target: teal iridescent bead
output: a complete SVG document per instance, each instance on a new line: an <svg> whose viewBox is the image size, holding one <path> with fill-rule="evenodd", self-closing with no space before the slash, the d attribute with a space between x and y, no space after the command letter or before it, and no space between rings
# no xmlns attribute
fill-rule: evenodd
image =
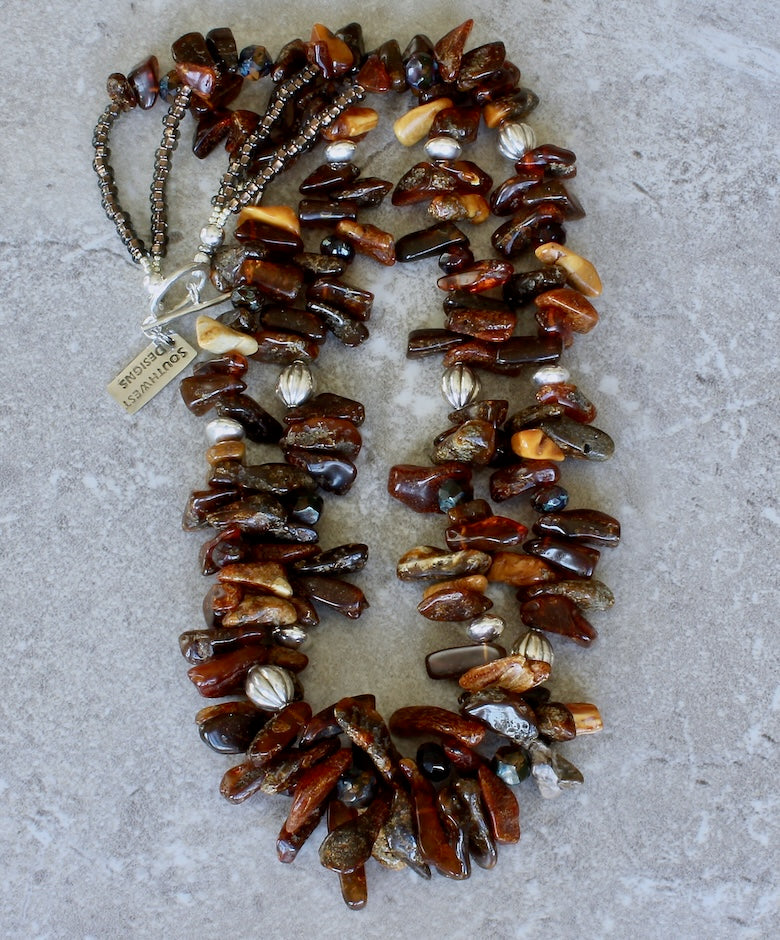
<svg viewBox="0 0 780 940"><path fill-rule="evenodd" d="M562 486L552 485L540 488L533 495L531 499L532 508L539 513L550 513L559 512L566 508L569 500L568 492Z"/></svg>
<svg viewBox="0 0 780 940"><path fill-rule="evenodd" d="M466 488L456 479L449 479L443 483L438 492L438 499L439 507L442 513L447 513L457 505L471 498L471 490Z"/></svg>

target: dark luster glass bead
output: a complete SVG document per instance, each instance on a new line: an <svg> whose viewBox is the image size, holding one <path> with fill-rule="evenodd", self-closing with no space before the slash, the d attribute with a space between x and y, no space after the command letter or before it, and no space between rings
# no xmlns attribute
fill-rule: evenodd
<svg viewBox="0 0 780 940"><path fill-rule="evenodd" d="M316 526L320 518L323 507L323 499L317 494L308 492L304 492L297 496L290 509L290 514L292 518L307 525Z"/></svg>
<svg viewBox="0 0 780 940"><path fill-rule="evenodd" d="M272 61L265 47L258 45L251 45L243 48L240 54L237 68L238 74L252 81L255 81L270 73L272 66Z"/></svg>
<svg viewBox="0 0 780 940"><path fill-rule="evenodd" d="M322 254L336 257L348 263L354 259L355 254L355 250L349 242L335 235L329 235L324 238L320 244L320 250Z"/></svg>
<svg viewBox="0 0 780 940"><path fill-rule="evenodd" d="M313 313L296 309L273 306L263 309L260 315L260 322L265 329L271 331L281 331L297 333L317 343L321 343L325 341L327 333L323 321Z"/></svg>
<svg viewBox="0 0 780 940"><path fill-rule="evenodd" d="M503 288L504 300L514 308L520 307L531 301L538 295L550 290L562 287L566 284L566 272L557 265L550 265L544 268L523 272L519 272L509 279Z"/></svg>
<svg viewBox="0 0 780 940"><path fill-rule="evenodd" d="M234 36L232 30L226 27L211 29L206 35L206 45L219 68L222 70L233 71L237 69L239 61L238 52Z"/></svg>
<svg viewBox="0 0 780 940"><path fill-rule="evenodd" d="M420 52L412 55L405 61L405 73L407 85L413 90L422 91L430 88L437 80L437 70L435 60L431 54Z"/></svg>
<svg viewBox="0 0 780 940"><path fill-rule="evenodd" d="M285 456L289 463L298 468L306 470L318 485L323 489L340 494L347 492L354 482L358 471L355 466L349 459L315 453L296 448L290 448L286 451Z"/></svg>
<svg viewBox="0 0 780 940"><path fill-rule="evenodd" d="M377 778L375 773L370 770L353 766L345 771L341 776L336 786L336 798L346 805L358 808L365 807L373 800L377 786Z"/></svg>
<svg viewBox="0 0 780 940"><path fill-rule="evenodd" d="M310 173L299 186L299 192L305 195L316 195L327 194L331 190L341 188L357 179L360 174L360 170L355 164L347 162L336 164L323 164Z"/></svg>
<svg viewBox="0 0 780 940"><path fill-rule="evenodd" d="M127 79L135 92L139 106L143 109L148 109L152 108L156 100L159 88L159 75L158 62L156 56L151 56L135 66L128 74Z"/></svg>
<svg viewBox="0 0 780 940"><path fill-rule="evenodd" d="M451 763L442 746L435 742L425 742L419 746L416 755L416 762L421 772L430 780L435 783L444 781L450 774L452 767Z"/></svg>
<svg viewBox="0 0 780 940"><path fill-rule="evenodd" d="M413 232L403 236L396 241L396 257L399 262L407 262L430 257L441 254L445 250L457 248L468 249L469 239L453 222L443 221L435 224L423 230Z"/></svg>
<svg viewBox="0 0 780 940"><path fill-rule="evenodd" d="M566 508L569 498L568 492L563 487L555 485L543 487L536 491L531 498L531 505L534 511L541 513L556 513L561 511Z"/></svg>

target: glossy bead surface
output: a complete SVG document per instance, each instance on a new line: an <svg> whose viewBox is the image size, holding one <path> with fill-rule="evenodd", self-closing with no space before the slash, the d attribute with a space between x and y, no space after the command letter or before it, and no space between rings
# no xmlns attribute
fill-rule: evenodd
<svg viewBox="0 0 780 940"><path fill-rule="evenodd" d="M468 238L456 225L448 221L442 221L422 230L409 233L399 238L396 243L396 256L399 262L409 262L439 255L446 250L458 247L466 247L468 243Z"/></svg>
<svg viewBox="0 0 780 940"><path fill-rule="evenodd" d="M354 464L347 458L312 452L297 448L288 448L285 454L287 461L295 467L306 470L312 479L323 489L339 494L346 493L353 484L357 474L357 470Z"/></svg>
<svg viewBox="0 0 780 940"><path fill-rule="evenodd" d="M559 580L561 576L559 572L542 558L511 552L497 552L493 558L491 566L487 573L489 581L497 581L514 585L520 587L539 583Z"/></svg>
<svg viewBox="0 0 780 940"><path fill-rule="evenodd" d="M479 379L473 371L463 364L457 364L446 369L442 377L441 385L442 393L447 402L455 409L461 409L477 399L479 395L481 384Z"/></svg>
<svg viewBox="0 0 780 940"><path fill-rule="evenodd" d="M333 393L323 392L310 399L305 403L289 410L284 419L287 424L320 416L347 420L358 426L362 424L365 418L365 408L360 402Z"/></svg>
<svg viewBox="0 0 780 940"><path fill-rule="evenodd" d="M474 549L491 552L521 544L529 531L524 525L512 519L501 516L492 516L478 521L449 526L445 532L445 540L450 550Z"/></svg>
<svg viewBox="0 0 780 940"><path fill-rule="evenodd" d="M431 679L456 679L473 667L498 659L506 655L506 650L502 647L495 644L479 642L461 646L442 649L431 652L426 656L425 663L427 673Z"/></svg>
<svg viewBox="0 0 780 940"><path fill-rule="evenodd" d="M494 773L509 786L517 786L530 775L530 760L526 752L520 749L505 748L498 749L491 763Z"/></svg>
<svg viewBox="0 0 780 940"><path fill-rule="evenodd" d="M312 375L308 366L304 361L296 360L282 370L276 385L275 392L278 398L288 407L294 407L302 404L310 398L313 392L314 386Z"/></svg>
<svg viewBox="0 0 780 940"><path fill-rule="evenodd" d="M357 619L369 605L367 600L360 588L349 582L333 577L325 577L317 575L306 575L295 578L295 587L298 592L350 619Z"/></svg>
<svg viewBox="0 0 780 940"><path fill-rule="evenodd" d="M521 158L516 168L520 172L526 169L542 169L547 176L566 178L576 176L576 156L572 151L552 145L542 145L526 152Z"/></svg>
<svg viewBox="0 0 780 940"><path fill-rule="evenodd" d="M565 417L542 420L538 426L567 456L594 461L601 461L609 459L614 454L614 443L611 437L605 432L591 425L584 424Z"/></svg>
<svg viewBox="0 0 780 940"><path fill-rule="evenodd" d="M427 619L437 621L455 622L469 620L492 607L492 601L483 594L476 591L443 587L424 598L418 605L418 612Z"/></svg>
<svg viewBox="0 0 780 940"><path fill-rule="evenodd" d="M467 632L468 637L477 644L489 643L500 636L505 628L506 624L503 618L493 614L483 614L474 618L469 625Z"/></svg>
<svg viewBox="0 0 780 940"><path fill-rule="evenodd" d="M437 113L452 106L452 101L447 98L439 98L428 103L419 105L409 110L394 122L393 129L396 137L403 146L412 146L427 136ZM460 147L453 156L458 156Z"/></svg>
<svg viewBox="0 0 780 940"><path fill-rule="evenodd" d="M469 691L478 691L494 687L513 693L522 693L549 679L550 665L540 661L527 660L524 656L509 655L485 665L473 668L460 677L459 685Z"/></svg>
<svg viewBox="0 0 780 940"><path fill-rule="evenodd" d="M470 268L437 279L437 285L441 290L450 291L460 290L470 294L483 292L503 285L515 271L510 263L494 260L479 261Z"/></svg>
<svg viewBox="0 0 780 940"><path fill-rule="evenodd" d="M569 495L567 491L562 487L555 485L541 487L531 496L531 505L534 511L541 513L556 513L565 509L568 503Z"/></svg>
<svg viewBox="0 0 780 940"><path fill-rule="evenodd" d="M295 689L292 675L286 669L276 666L263 665L254 667L247 673L245 690L248 698L259 708L265 711L276 712L280 711L293 700Z"/></svg>
<svg viewBox="0 0 780 940"><path fill-rule="evenodd" d="M560 536L600 547L617 545L620 540L620 525L617 519L597 510L586 509L546 513L533 524L533 530L536 534Z"/></svg>
<svg viewBox="0 0 780 940"><path fill-rule="evenodd" d="M527 601L521 605L521 618L526 625L534 629L558 634L566 637L583 646L589 646L596 638L597 634L595 630L582 614L576 604L568 597L557 595L541 595Z"/></svg>
<svg viewBox="0 0 780 940"><path fill-rule="evenodd" d="M599 275L591 262L561 245L551 242L537 247L535 251L536 257L543 262L556 265L564 270L568 281L581 293L589 297L599 296L602 291L602 285Z"/></svg>
<svg viewBox="0 0 780 940"><path fill-rule="evenodd" d="M447 312L445 324L447 329L466 334L484 342L502 342L509 339L513 334L517 324L517 315L509 309L502 313L491 310L470 309L463 307L451 309Z"/></svg>
<svg viewBox="0 0 780 940"><path fill-rule="evenodd" d="M441 782L447 778L451 771L451 763L441 745L435 742L424 742L418 749L416 755L416 762L422 774L434 783Z"/></svg>
<svg viewBox="0 0 780 940"><path fill-rule="evenodd" d="M496 451L496 429L491 423L480 419L472 419L448 430L435 439L432 459L434 463L455 461L481 466L489 464Z"/></svg>
<svg viewBox="0 0 780 940"><path fill-rule="evenodd" d="M388 478L388 493L417 512L426 513L442 512L439 496L442 486L449 481L455 482L467 494L471 494L471 469L458 463L446 463L432 467L402 464L391 467Z"/></svg>
<svg viewBox="0 0 780 940"><path fill-rule="evenodd" d="M429 138L424 147L426 154L430 160L434 161L439 160L455 160L459 158L462 152L461 144L454 137L441 135Z"/></svg>
<svg viewBox="0 0 780 940"><path fill-rule="evenodd" d="M396 260L395 243L391 234L368 223L364 224L344 220L338 223L336 227L337 234L351 245L358 252L369 256L385 265L394 265Z"/></svg>

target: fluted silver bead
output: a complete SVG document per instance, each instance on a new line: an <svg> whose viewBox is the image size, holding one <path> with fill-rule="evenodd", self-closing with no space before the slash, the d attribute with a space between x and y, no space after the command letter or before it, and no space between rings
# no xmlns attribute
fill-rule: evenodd
<svg viewBox="0 0 780 940"><path fill-rule="evenodd" d="M545 365L536 370L532 376L532 381L540 387L546 385L564 383L568 381L570 377L570 372L565 367L558 365Z"/></svg>
<svg viewBox="0 0 780 940"><path fill-rule="evenodd" d="M524 123L507 123L500 129L498 145L500 152L509 159L514 161L518 160L529 150L533 149L536 145L536 138L532 127Z"/></svg>
<svg viewBox="0 0 780 940"><path fill-rule="evenodd" d="M480 390L480 381L476 374L467 366L459 363L446 369L443 375L441 386L443 395L452 407L456 409L462 408L474 401L478 397Z"/></svg>
<svg viewBox="0 0 780 940"><path fill-rule="evenodd" d="M296 360L283 369L277 382L275 391L278 398L288 407L294 407L307 401L312 395L314 388L314 381L310 370L307 364L301 360Z"/></svg>
<svg viewBox="0 0 780 940"><path fill-rule="evenodd" d="M449 160L458 159L462 152L462 148L459 142L453 137L443 135L428 139L424 147L427 156L432 160Z"/></svg>
<svg viewBox="0 0 780 940"><path fill-rule="evenodd" d="M214 445L223 441L232 440L242 440L246 434L243 425L239 422L231 418L223 417L218 417L208 422L205 428L205 433L206 439L209 445Z"/></svg>
<svg viewBox="0 0 780 940"><path fill-rule="evenodd" d="M247 697L259 708L266 711L277 712L293 701L295 693L294 681L290 672L282 667L271 665L256 665L251 668L247 675L245 689Z"/></svg>
<svg viewBox="0 0 780 940"><path fill-rule="evenodd" d="M357 146L352 140L339 140L329 143L326 147L324 153L326 162L333 164L347 163L352 161L357 150Z"/></svg>
<svg viewBox="0 0 780 940"><path fill-rule="evenodd" d="M545 635L539 631L535 630L531 630L516 641L511 650L512 655L522 655L531 660L546 662L552 667L554 659L554 653L551 644Z"/></svg>
<svg viewBox="0 0 780 940"><path fill-rule="evenodd" d="M506 625L504 619L499 616L492 614L484 614L475 618L471 621L467 630L468 637L474 642L483 643L488 643L500 636Z"/></svg>

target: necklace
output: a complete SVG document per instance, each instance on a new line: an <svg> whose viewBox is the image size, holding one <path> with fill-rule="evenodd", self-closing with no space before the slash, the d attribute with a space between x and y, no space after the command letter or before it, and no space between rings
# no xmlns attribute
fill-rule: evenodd
<svg viewBox="0 0 780 940"><path fill-rule="evenodd" d="M554 145L538 146L526 119L538 102L498 41L465 51L472 24L469 19L435 43L417 34L403 53L394 39L366 55L357 23L334 33L316 24L309 42L289 41L274 60L260 45L238 50L230 29L184 35L172 45L175 69L160 78L155 57L107 81L110 101L95 127L95 166L106 212L146 279L151 310L141 327L153 343L112 384L112 394L133 413L198 355L169 325L194 313L199 347L212 355L179 385L186 406L198 416L217 411L207 425L207 488L193 492L184 513L184 529L212 531L200 554L201 571L214 578L204 601L205 628L179 637L191 679L202 696L226 700L199 710L196 720L202 740L220 754L242 756L223 776L220 792L235 804L261 793L288 793L293 800L276 844L280 861L291 862L326 815L328 832L319 850L321 864L337 873L348 907L366 904L366 864L372 856L385 867L465 879L472 862L489 869L497 862L497 845L520 839L517 787L529 776L546 798L583 783L581 773L559 752L560 743L603 727L596 706L552 701L546 686L554 663L550 633L588 647L597 635L583 612L611 607L612 592L592 576L601 550L620 541L618 521L595 509L570 509L559 468L566 458L600 462L612 455L612 440L592 424L597 412L560 364L562 350L599 321L590 299L602 291L594 265L565 246L565 222L585 215L564 181L576 175L575 154ZM388 493L414 512L447 516L443 547L413 545L398 562L397 577L424 587L417 611L428 620L466 624L467 643L429 653L425 664L430 679L459 683L459 710L417 705L398 709L385 724L370 693L348 697L313 715L299 678L309 661L303 649L324 608L356 620L368 604L362 590L348 579L368 562L366 543L321 548L317 532L326 493L345 494L356 480L364 406L329 390L315 395L312 367L329 334L349 348L366 341L373 294L342 279L356 251L387 265L438 258L445 326L412 330L406 347L409 359L443 354L442 394L451 407L451 426L432 441L432 465L398 464L389 469ZM166 181L187 111L196 121L194 152L202 158L224 142L230 157L191 264L163 277L167 232ZM108 145L112 126L126 111L152 109L159 96L169 102L151 186L151 241L147 249L118 200ZM398 142L410 147L426 139L425 154L397 183L363 176L353 160L361 140L378 123L377 111L359 104L367 95L410 91L417 101L393 126ZM326 162L303 180L298 208L261 203L269 183L324 137ZM433 224L398 239L363 219L392 190L392 205L426 204ZM461 151L477 137L481 121L498 135L499 151L514 163L514 174L499 186ZM532 373L536 401L510 415L508 399L480 398L479 370L511 377ZM245 392L250 359L282 367L275 391L286 410L282 424ZM490 613L492 582L514 587L524 630L508 650L499 644L506 622ZM531 500L534 533L475 494L474 472L487 472L492 502ZM507 217L490 239L500 258L476 260L462 226L484 223L492 215ZM264 114L231 108L245 81L269 76L275 86ZM248 464L246 441L280 446L283 461ZM414 759L402 757L393 738L421 740ZM535 309L536 333L515 333L529 306ZM319 229L326 232L316 252L305 250L304 239ZM516 271L513 259L536 255L537 268ZM212 318L203 311L229 301L231 311ZM225 244L225 229L236 213L235 244Z"/></svg>

